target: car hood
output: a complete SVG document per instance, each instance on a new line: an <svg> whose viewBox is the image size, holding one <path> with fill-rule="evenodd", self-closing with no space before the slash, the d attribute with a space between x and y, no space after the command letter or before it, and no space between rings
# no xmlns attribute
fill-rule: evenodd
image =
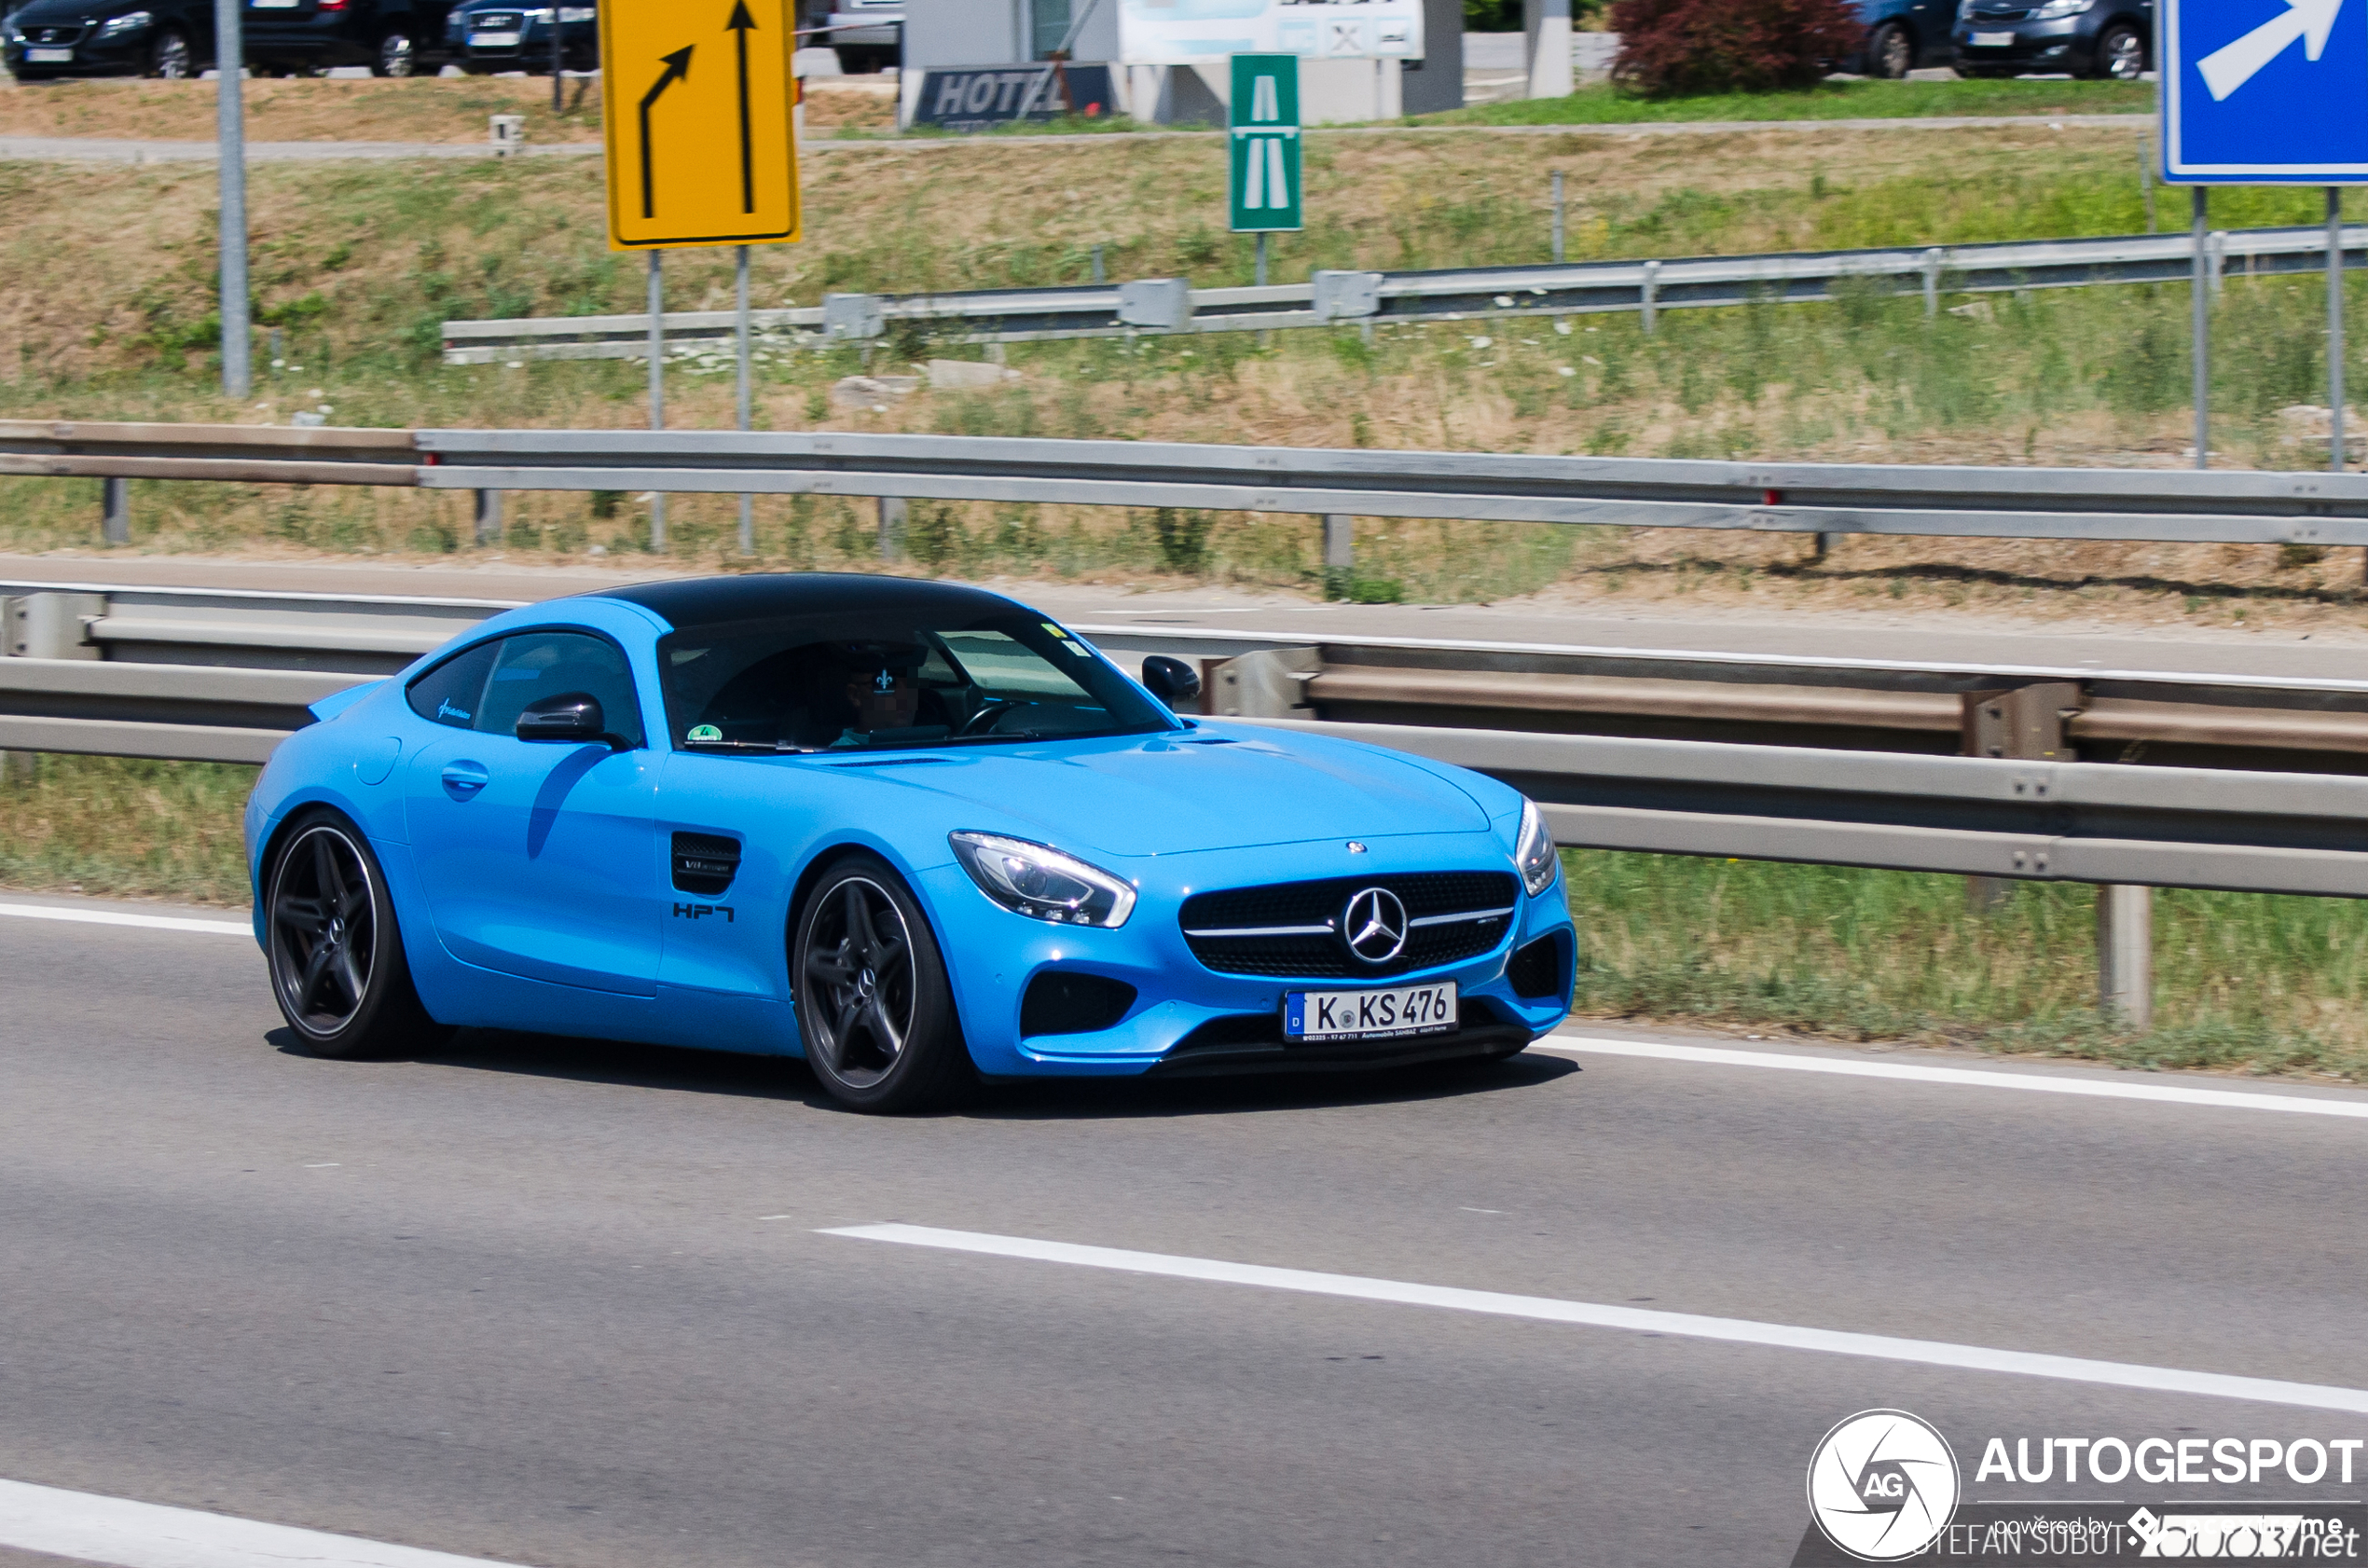
<svg viewBox="0 0 2368 1568"><path fill-rule="evenodd" d="M1020 832L1019 823L1034 824L1029 835L1067 847L1132 858L1339 838L1365 839L1485 830L1489 818L1474 796L1424 764L1377 749L1314 737L1222 736L1198 736L950 754L935 765L894 768L899 783L932 791L991 813L965 825Z"/></svg>
<svg viewBox="0 0 2368 1568"><path fill-rule="evenodd" d="M29 4L8 15L19 25L55 25L93 23L135 7L132 4L93 5L90 0L33 0ZM0 0L0 11L7 10L4 0Z"/></svg>

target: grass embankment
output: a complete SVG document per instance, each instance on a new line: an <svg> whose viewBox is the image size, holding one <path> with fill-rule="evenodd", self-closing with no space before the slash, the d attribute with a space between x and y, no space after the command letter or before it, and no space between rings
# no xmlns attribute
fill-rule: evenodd
<svg viewBox="0 0 2368 1568"><path fill-rule="evenodd" d="M491 114L523 114L529 146L599 142L603 134L601 85L592 77L567 81L562 112L553 114L548 79L480 76L392 80L255 79L242 88L250 142L353 142L485 144ZM110 78L15 85L0 74L0 136L213 142L216 132L214 83ZM893 126L895 93L875 76L808 84L805 123L811 129Z"/></svg>
<svg viewBox="0 0 2368 1568"><path fill-rule="evenodd" d="M1912 1039L2089 1056L2145 1066L2234 1067L2368 1077L2368 906L2357 901L2168 891L2157 895L2158 1028L2141 1037L2112 1028L2095 1014L2094 892L2081 886L2017 886L1995 910L1972 912L1962 878L1606 852L1568 852L1564 858L1582 942L1576 1002L1581 1015L1752 1025L1847 1040ZM238 818L255 772L253 768L45 756L0 772L0 886L243 906L247 899Z"/></svg>
<svg viewBox="0 0 2368 1568"><path fill-rule="evenodd" d="M1656 336L1627 316L1477 321L1382 330L1369 346L1353 330L1013 346L1004 389L833 403L832 384L864 365L857 350L768 350L760 364L759 426L1661 456L2180 465L2187 421L2186 289L2169 284L1956 300L1931 321L1916 296L1872 288L1838 304L1666 312ZM561 159L432 165L259 166L253 174L258 316L279 345L253 403L228 407L216 395L209 171L0 166L0 416L272 420L316 408L338 424L638 426L644 373L627 362L446 368L437 356L443 320L636 309L641 268L605 248L597 168ZM1323 267L1422 268L1541 260L1549 249L1548 174L1568 172L1574 259L1959 241L2144 229L2134 137L2037 126L1905 136L1812 129L1677 140L1374 134L1310 145L1308 232L1276 241L1278 279ZM1417 598L1487 599L1560 584L1580 596L1689 594L1807 610L1863 603L2150 621L2350 624L2356 572L2279 549L1856 540L1813 569L1790 539L1368 523L1358 543L1371 587ZM1222 162L1200 141L1102 141L1061 146L863 146L808 160L808 243L759 252L757 299L813 304L825 290L911 291L1080 282L1101 245L1111 275L1248 282L1251 244L1222 229ZM908 549L924 568L978 575L1206 578L1311 588L1321 581L1312 521L979 506L916 507ZM465 548L464 496L135 485L134 543L145 548L442 553ZM2318 451L2286 443L2277 409L2322 396L2321 286L2305 280L2231 281L2218 313L2215 395L2222 461L2318 467ZM646 527L635 498L535 497L513 502L512 558L636 549ZM849 503L762 502L760 559L827 567L870 560L871 519ZM92 483L15 481L0 549L89 544ZM728 363L682 364L668 394L677 426L729 426ZM729 498L680 498L670 510L678 557L723 560L736 514ZM729 304L729 252L671 256L668 298L681 309ZM2316 220L2316 192L2222 191L2214 213L2230 227ZM870 368L975 351L905 335L878 346Z"/></svg>
<svg viewBox="0 0 2368 1568"><path fill-rule="evenodd" d="M2151 83L2010 79L1942 82L1866 81L1821 83L1805 89L1779 92L1739 92L1659 99L1639 98L1609 85L1590 86L1564 97L1513 100L1408 118L1413 125L1538 126L1700 122L1759 122L1827 119L2115 114L2144 115L2154 108L2155 89Z"/></svg>

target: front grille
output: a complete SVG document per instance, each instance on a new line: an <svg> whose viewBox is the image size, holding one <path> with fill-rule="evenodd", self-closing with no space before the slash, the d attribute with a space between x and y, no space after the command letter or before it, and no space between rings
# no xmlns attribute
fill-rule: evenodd
<svg viewBox="0 0 2368 1568"><path fill-rule="evenodd" d="M481 13L472 19L472 30L477 32L512 32L519 30L523 23L522 16L511 13Z"/></svg>
<svg viewBox="0 0 2368 1568"><path fill-rule="evenodd" d="M47 47L71 45L80 41L85 29L77 25L66 26L32 27L24 30L24 37L32 44Z"/></svg>
<svg viewBox="0 0 2368 1568"><path fill-rule="evenodd" d="M1199 962L1218 972L1276 978L1374 979L1464 961L1488 952L1503 940L1518 900L1518 882L1505 872L1452 872L1340 878L1210 892L1186 900L1179 918L1188 945ZM1370 964L1350 954L1338 930L1342 912L1353 895L1370 887L1386 888L1403 902L1411 926L1403 952L1385 964ZM1194 935L1212 931L1255 931L1253 935Z"/></svg>

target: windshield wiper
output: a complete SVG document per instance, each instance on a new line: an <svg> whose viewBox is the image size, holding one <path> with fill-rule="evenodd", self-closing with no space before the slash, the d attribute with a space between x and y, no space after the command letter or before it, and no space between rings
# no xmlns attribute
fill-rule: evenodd
<svg viewBox="0 0 2368 1568"><path fill-rule="evenodd" d="M685 750L715 749L758 752L764 754L805 754L816 749L801 747L787 741L758 742L715 739L684 740L681 745Z"/></svg>

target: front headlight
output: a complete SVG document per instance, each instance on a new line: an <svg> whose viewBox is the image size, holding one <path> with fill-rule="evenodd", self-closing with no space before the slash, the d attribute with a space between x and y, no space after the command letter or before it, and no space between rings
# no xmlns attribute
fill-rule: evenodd
<svg viewBox="0 0 2368 1568"><path fill-rule="evenodd" d="M1042 845L984 832L957 832L949 835L950 846L972 879L991 900L1016 913L1051 923L1114 928L1124 925L1137 899L1135 889L1122 880L1086 862Z"/></svg>
<svg viewBox="0 0 2368 1568"><path fill-rule="evenodd" d="M153 13L144 10L128 13L110 19L102 25L98 36L102 40L120 36L145 29L154 23Z"/></svg>
<svg viewBox="0 0 2368 1568"><path fill-rule="evenodd" d="M1528 893L1534 897L1542 893L1550 886L1559 868L1559 860L1555 843L1536 804L1525 800L1516 854L1517 864Z"/></svg>
<svg viewBox="0 0 2368 1568"><path fill-rule="evenodd" d="M2030 14L2032 21L2054 21L2084 14L2093 7L2096 0L2046 0Z"/></svg>

